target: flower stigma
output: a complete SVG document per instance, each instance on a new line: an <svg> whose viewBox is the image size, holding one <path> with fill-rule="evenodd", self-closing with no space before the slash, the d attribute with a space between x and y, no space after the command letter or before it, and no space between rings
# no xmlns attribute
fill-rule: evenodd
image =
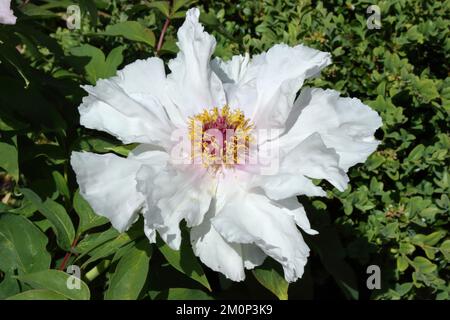
<svg viewBox="0 0 450 320"><path fill-rule="evenodd" d="M189 137L191 141L191 156L197 164L199 162L212 173L216 173L224 168L231 169L236 165L244 164L249 155L250 144L253 140L252 133L253 125L250 120L246 118L243 112L239 109L230 110L229 106L226 105L222 108L204 109L203 111L189 118L188 129L189 127Z"/></svg>

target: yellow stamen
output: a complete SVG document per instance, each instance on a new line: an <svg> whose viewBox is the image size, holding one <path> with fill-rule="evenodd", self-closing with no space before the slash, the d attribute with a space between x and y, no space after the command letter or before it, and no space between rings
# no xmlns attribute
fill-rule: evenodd
<svg viewBox="0 0 450 320"><path fill-rule="evenodd" d="M192 145L192 159L200 156L203 165L213 172L217 172L222 167L230 168L237 164L242 164L248 154L249 145L252 140L251 132L253 128L253 124L246 118L243 112L239 109L230 110L229 106L226 105L220 109L216 107L210 110L205 109L200 113L189 118L188 122L189 130L189 135Z"/></svg>

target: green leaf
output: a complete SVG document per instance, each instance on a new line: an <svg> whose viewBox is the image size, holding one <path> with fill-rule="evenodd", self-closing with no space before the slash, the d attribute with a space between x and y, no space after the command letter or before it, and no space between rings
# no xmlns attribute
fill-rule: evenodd
<svg viewBox="0 0 450 320"><path fill-rule="evenodd" d="M101 153L105 153L109 152L109 148L116 146L119 142L110 138L100 136L96 137L92 136L83 136L78 139L75 143L75 150L92 152Z"/></svg>
<svg viewBox="0 0 450 320"><path fill-rule="evenodd" d="M134 246L121 258L111 278L109 286L105 294L105 300L135 300L138 298L147 278L149 267L149 263L152 251L147 239L145 239Z"/></svg>
<svg viewBox="0 0 450 320"><path fill-rule="evenodd" d="M105 77L110 77L115 75L119 66L122 64L123 60L123 51L124 51L126 47L124 46L119 46L110 51L110 52L107 57L105 62L106 64Z"/></svg>
<svg viewBox="0 0 450 320"><path fill-rule="evenodd" d="M111 262L112 263L119 261L132 247L136 246L136 242L134 241L132 241L127 244L121 247L115 252Z"/></svg>
<svg viewBox="0 0 450 320"><path fill-rule="evenodd" d="M153 32L149 29L143 26L137 21L124 21L126 22L121 22L117 24L107 26L105 31L97 33L100 34L110 36L121 36L129 40L135 41L142 42L154 48L155 42L155 37Z"/></svg>
<svg viewBox="0 0 450 320"><path fill-rule="evenodd" d="M419 144L411 151L407 158L408 161L416 161L420 160L423 156L425 149L424 145L420 144Z"/></svg>
<svg viewBox="0 0 450 320"><path fill-rule="evenodd" d="M3 300L7 298L20 292L19 282L17 280L13 274L13 272L9 272L4 274L3 279L0 283L0 300Z"/></svg>
<svg viewBox="0 0 450 320"><path fill-rule="evenodd" d="M169 288L158 295L157 299L160 299L160 297L164 299L171 300L213 300L213 298L205 292L201 290L197 289L181 288Z"/></svg>
<svg viewBox="0 0 450 320"><path fill-rule="evenodd" d="M43 233L47 232L47 230L51 229L52 225L49 220L44 218L44 219L36 221L34 221L34 223Z"/></svg>
<svg viewBox="0 0 450 320"><path fill-rule="evenodd" d="M163 255L172 267L185 274L205 287L211 292L211 288L202 268L197 259L193 253L192 249L188 242L184 240L184 236L179 251L174 250L165 244L158 238L157 243L158 248Z"/></svg>
<svg viewBox="0 0 450 320"><path fill-rule="evenodd" d="M12 213L13 213L24 216L25 217L30 217L35 213L37 209L36 208L29 200L25 199L23 199L20 206L16 208L12 209L8 209L7 212Z"/></svg>
<svg viewBox="0 0 450 320"><path fill-rule="evenodd" d="M415 250L415 246L409 243L405 242L401 242L399 246L399 252L406 255L412 254Z"/></svg>
<svg viewBox="0 0 450 320"><path fill-rule="evenodd" d="M19 215L3 213L0 217L0 270L5 271L11 271L18 268L19 274L35 272L41 270L49 268L51 259L50 255L45 248L48 242L47 237L31 222L27 219Z"/></svg>
<svg viewBox="0 0 450 320"><path fill-rule="evenodd" d="M91 234L87 234L78 244L75 248L74 251L82 255L77 258L82 258L82 256L88 253L92 250L109 241L115 238L120 234L118 231L111 227L105 231Z"/></svg>
<svg viewBox="0 0 450 320"><path fill-rule="evenodd" d="M6 299L9 300L61 300L66 300L68 299L64 296L55 292L49 290L41 289L35 289L33 290L29 290L15 295L8 298Z"/></svg>
<svg viewBox="0 0 450 320"><path fill-rule="evenodd" d="M64 207L58 203L50 199L47 199L38 210L52 223L52 228L56 235L59 247L69 252L75 237L75 232L74 227L71 220Z"/></svg>
<svg viewBox="0 0 450 320"><path fill-rule="evenodd" d="M78 57L88 57L89 59L88 63L84 67L87 77L90 83L95 84L98 79L105 78L105 56L102 50L91 45L87 44L83 44L83 45L76 47L71 48L70 51L71 55Z"/></svg>
<svg viewBox="0 0 450 320"><path fill-rule="evenodd" d="M159 10L165 17L170 17L170 5L169 1L155 1L147 3L147 6L151 8L155 8Z"/></svg>
<svg viewBox="0 0 450 320"><path fill-rule="evenodd" d="M401 296L403 296L409 292L413 286L413 283L404 283L402 284L397 284L395 288L396 292Z"/></svg>
<svg viewBox="0 0 450 320"><path fill-rule="evenodd" d="M95 27L97 24L98 16L96 4L96 1L88 0L79 0L79 5L80 3L82 13L84 14L85 12L89 13L89 15L91 26Z"/></svg>
<svg viewBox="0 0 450 320"><path fill-rule="evenodd" d="M53 231L55 232L57 238L57 242L60 248L69 251L74 240L75 236L75 231L72 222L65 209L65 208L56 202L48 198L45 202L42 202L39 196L35 194L32 190L23 188L21 191L29 201L30 200L34 206L51 222Z"/></svg>
<svg viewBox="0 0 450 320"><path fill-rule="evenodd" d="M426 274L431 273L436 270L436 265L431 262L427 259L423 257L419 256L413 259L413 266L415 267L417 271Z"/></svg>
<svg viewBox="0 0 450 320"><path fill-rule="evenodd" d="M59 16L57 15L51 11L47 10L41 6L36 5L31 3L25 3L25 4L21 9L22 13L30 17L51 18L55 18Z"/></svg>
<svg viewBox="0 0 450 320"><path fill-rule="evenodd" d="M397 258L397 269L401 272L405 271L408 267L409 266L408 261L408 259L402 255L398 257Z"/></svg>
<svg viewBox="0 0 450 320"><path fill-rule="evenodd" d="M418 93L420 95L424 98L426 102L428 102L439 97L439 94L437 90L433 80L427 79L419 79L414 83Z"/></svg>
<svg viewBox="0 0 450 320"><path fill-rule="evenodd" d="M418 31L418 26L416 25L412 27L405 33L405 35L408 40L415 41L416 41L421 44L422 44L424 39L424 35Z"/></svg>
<svg viewBox="0 0 450 320"><path fill-rule="evenodd" d="M442 253L447 261L447 262L450 261L450 240L446 240L441 244L440 248L439 248Z"/></svg>
<svg viewBox="0 0 450 320"><path fill-rule="evenodd" d="M399 224L396 222L391 222L393 223L388 223L385 227L381 229L381 234L387 238L395 239L398 237L399 231L398 233L399 228Z"/></svg>
<svg viewBox="0 0 450 320"><path fill-rule="evenodd" d="M194 0L174 0L173 3L172 10L172 14L173 14L179 11L182 7L187 7L191 6L189 5L196 1Z"/></svg>
<svg viewBox="0 0 450 320"><path fill-rule="evenodd" d="M271 260L267 258L267 261L261 266L253 270L252 272L258 282L270 291L281 300L288 300L288 292L289 284L284 278L283 273L279 270L279 266Z"/></svg>
<svg viewBox="0 0 450 320"><path fill-rule="evenodd" d="M76 47L70 49L70 53L74 56L79 57L84 57L88 58L88 63L84 65L84 68L88 79L91 83L95 84L97 80L111 77L115 75L118 67L122 64L123 60L123 51L125 50L125 46L119 46L111 50L107 57L105 59L105 54L100 49L88 44L86 44Z"/></svg>
<svg viewBox="0 0 450 320"><path fill-rule="evenodd" d="M210 13L205 13L200 15L200 22L208 26L213 27L217 27L221 25L220 21L214 14Z"/></svg>
<svg viewBox="0 0 450 320"><path fill-rule="evenodd" d="M426 246L422 248L425 252L425 254L428 259L434 260L435 258L436 253L440 250L439 249L431 247Z"/></svg>
<svg viewBox="0 0 450 320"><path fill-rule="evenodd" d="M0 131L16 131L24 129L28 127L28 124L21 122L17 120L7 113L2 110L0 110Z"/></svg>
<svg viewBox="0 0 450 320"><path fill-rule="evenodd" d="M0 106L6 109L12 113L20 115L22 121L25 121L31 125L37 126L43 130L47 131L56 130L64 130L66 127L66 123L64 119L60 114L55 104L51 103L41 90L38 84L39 80L33 81L25 88L20 82L16 81L10 77L5 77L2 72L0 76L0 86L4 92L8 92L8 95L0 97ZM0 60L1 56L2 50L0 50ZM51 81L49 78L44 81ZM35 108L37 104L40 108Z"/></svg>
<svg viewBox="0 0 450 320"><path fill-rule="evenodd" d="M53 171L52 174L54 180L59 193L63 196L64 196L66 200L70 200L70 192L66 181L62 174L58 171Z"/></svg>
<svg viewBox="0 0 450 320"><path fill-rule="evenodd" d="M2 136L2 141L0 141L0 167L6 170L17 182L19 178L18 152L17 149L17 140L15 136L11 138L7 138Z"/></svg>
<svg viewBox="0 0 450 320"><path fill-rule="evenodd" d="M130 230L125 233L121 234L112 240L105 243L97 247L89 252L90 257L87 261L83 263L82 268L86 267L89 264L99 259L104 258L115 253L119 249L123 246L133 241L141 235L141 232L136 230ZM82 258L86 253L78 257L78 259Z"/></svg>
<svg viewBox="0 0 450 320"><path fill-rule="evenodd" d="M179 49L175 41L170 39L166 39L168 40L165 40L161 49L161 52L166 52L172 54L176 54L179 50Z"/></svg>
<svg viewBox="0 0 450 320"><path fill-rule="evenodd" d="M433 246L438 243L441 239L445 237L446 233L446 231L440 230L441 231L436 231L428 235L418 234L417 234L412 238L412 242L417 245L421 246L425 245L429 246Z"/></svg>
<svg viewBox="0 0 450 320"><path fill-rule="evenodd" d="M74 210L75 210L79 217L79 223L77 233L79 235L90 229L103 225L109 222L107 218L96 214L95 213L87 201L80 195L79 190L77 190L74 196L73 203Z"/></svg>
<svg viewBox="0 0 450 320"><path fill-rule="evenodd" d="M19 280L26 283L32 287L36 289L45 289L60 295L68 299L75 300L90 300L90 292L88 287L82 280L78 279L80 286L79 288L72 288L67 284L72 283L73 279L71 275L59 270L45 270L39 272L18 276Z"/></svg>
<svg viewBox="0 0 450 320"><path fill-rule="evenodd" d="M430 220L434 220L436 215L440 210L437 207L431 206L427 208L426 208L419 212L419 215L424 218Z"/></svg>
<svg viewBox="0 0 450 320"><path fill-rule="evenodd" d="M106 149L114 152L122 156L127 157L131 151L135 148L136 148L137 144L130 144L126 145L122 145L111 147L107 147Z"/></svg>

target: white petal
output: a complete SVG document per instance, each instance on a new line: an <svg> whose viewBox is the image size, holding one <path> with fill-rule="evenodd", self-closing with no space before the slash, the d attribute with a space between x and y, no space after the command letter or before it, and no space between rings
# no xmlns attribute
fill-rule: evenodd
<svg viewBox="0 0 450 320"><path fill-rule="evenodd" d="M266 193L269 198L276 200L299 195L304 195L312 197L315 196L326 196L326 192L322 188L317 186L308 178L302 174L282 173L278 173L280 174L272 175L258 176L254 178L253 186L260 186Z"/></svg>
<svg viewBox="0 0 450 320"><path fill-rule="evenodd" d="M284 140L285 136L280 137L278 144L272 146L280 148L280 161L277 174L256 176L253 178L252 185L261 187L271 199L278 200L301 194L312 196L326 196L325 192L319 187L314 185L308 178L319 179L324 179L328 181L340 191L344 191L347 186L349 179L345 172L339 166L339 158L334 149L327 148L318 133L314 133L293 147L291 143L295 140L290 138Z"/></svg>
<svg viewBox="0 0 450 320"><path fill-rule="evenodd" d="M241 252L244 262L244 267L249 270L253 269L258 266L262 265L264 261L267 256L257 245L251 244L241 244Z"/></svg>
<svg viewBox="0 0 450 320"><path fill-rule="evenodd" d="M216 272L220 272L232 281L241 281L245 279L245 275L244 268L248 269L252 269L260 265L264 262L266 255L260 248L253 244L248 244L232 243L228 242L219 234L211 223L211 219L215 216L217 207L215 201L213 200L209 209L200 225L191 228L190 236L194 253L198 256L203 263Z"/></svg>
<svg viewBox="0 0 450 320"><path fill-rule="evenodd" d="M143 202L143 197L136 191L136 174L142 163L132 159L123 158L113 154L102 154L73 152L71 156L71 165L76 174L77 181L80 188L80 193L90 204L96 213L109 219L114 227L121 232L125 231L135 220Z"/></svg>
<svg viewBox="0 0 450 320"><path fill-rule="evenodd" d="M169 155L153 145L149 145L141 144L131 151L128 158L138 161L150 167L155 171L162 170L166 166L169 159ZM136 192L139 192L144 200L143 203L141 212L144 218L144 232L151 244L156 242L156 230L153 225L150 217L149 208L145 200L146 194L142 194L139 189L139 183L137 179L138 172L136 172Z"/></svg>
<svg viewBox="0 0 450 320"><path fill-rule="evenodd" d="M99 80L95 86L83 86L89 95L83 98L83 102L79 108L80 116L80 123L84 126L88 128L100 130L110 133L125 143L134 143L136 142L163 145L167 145L170 140L170 134L172 126L163 108L155 97L149 100L147 106L145 106L135 100L120 86L115 81L110 79ZM147 107L151 104L152 108Z"/></svg>
<svg viewBox="0 0 450 320"><path fill-rule="evenodd" d="M205 218L202 223L198 226L191 228L190 236L194 254L199 257L201 261L211 269L217 272L220 272L232 281L241 281L245 279L244 265L241 250L241 245L234 243L227 243L211 224L211 212L208 212L205 216Z"/></svg>
<svg viewBox="0 0 450 320"><path fill-rule="evenodd" d="M371 153L375 151L379 143L374 137L374 133L382 124L380 116L376 112L356 98L340 98L339 93L333 90L312 89L308 88L302 90L301 94L295 104L295 110L289 120L289 124L290 130L284 139L290 138L298 141L314 132L319 132L326 146L335 149L339 156L339 166L346 171L355 164L364 162ZM300 114L297 120L296 114Z"/></svg>
<svg viewBox="0 0 450 320"><path fill-rule="evenodd" d="M255 56L250 62L248 56L236 56L226 63L216 59L213 64L214 68L224 83L229 105L236 108L241 108L252 120L258 128L283 128L291 109L297 92L303 84L304 80L319 73L321 69L331 63L330 54L301 45L290 47L283 44L273 46L265 53Z"/></svg>
<svg viewBox="0 0 450 320"><path fill-rule="evenodd" d="M156 229L155 229L146 222L144 217L144 232L150 243L156 243Z"/></svg>
<svg viewBox="0 0 450 320"><path fill-rule="evenodd" d="M123 69L118 71L116 76L112 78L120 87L122 87L127 94L140 93L146 93L154 95L163 101L166 99L164 94L165 76L164 64L162 60L158 58L153 57L145 60L137 60L130 64L126 65Z"/></svg>
<svg viewBox="0 0 450 320"><path fill-rule="evenodd" d="M4 24L13 25L16 23L16 19L17 19L14 15L14 14L10 7L11 3L11 0L1 0L0 3L0 24Z"/></svg>
<svg viewBox="0 0 450 320"><path fill-rule="evenodd" d="M244 56L240 55L235 55L229 61L224 61L217 57L211 61L211 66L214 71L223 83L236 84L240 83L241 85L252 82L258 74L251 74L258 70L255 68L250 68L249 70L250 57L247 52Z"/></svg>
<svg viewBox="0 0 450 320"><path fill-rule="evenodd" d="M253 119L258 126L268 128L275 127L279 128L283 127L293 104L297 92L303 84L304 80L319 73L321 69L331 63L330 54L301 45L292 48L286 45L276 45L269 50L265 56L266 63L262 66L257 79L258 101L257 103L258 109Z"/></svg>
<svg viewBox="0 0 450 320"><path fill-rule="evenodd" d="M291 150L289 152L284 158L281 165L283 172L300 173L305 176L317 179L325 179L338 189L343 192L347 186L349 179L343 170L338 166L339 158L334 149L328 148L326 147L319 134L313 133Z"/></svg>
<svg viewBox="0 0 450 320"><path fill-rule="evenodd" d="M173 104L169 97L169 93L167 89L166 74L165 75L164 62L159 58L154 57L144 60L138 60L126 66L121 70L117 72L117 77L110 78L121 87L129 95L136 100L150 109L154 108L152 101L156 98L161 106L163 106L169 117L172 122L178 125L181 125L185 123L186 119L184 119L183 113ZM149 101L151 102L147 107L146 103Z"/></svg>
<svg viewBox="0 0 450 320"><path fill-rule="evenodd" d="M200 12L196 7L187 11L185 21L178 31L178 47L181 49L176 58L169 62L169 67L172 73L167 76L170 93L170 97L176 106L188 116L198 113L204 108L221 107L226 104L225 96L221 82L215 73L211 70L210 63L210 59L216 44L214 37L205 32L203 27L199 22L199 18Z"/></svg>
<svg viewBox="0 0 450 320"><path fill-rule="evenodd" d="M315 235L319 233L315 230L311 228L310 223L307 216L303 206L298 202L297 197L291 197L285 199L276 201L276 203L284 207L289 210L289 214L293 217L296 223L302 230L311 235Z"/></svg>
<svg viewBox="0 0 450 320"><path fill-rule="evenodd" d="M256 81L257 73L260 69L255 64L251 64L250 56L246 53L244 56L240 55L233 56L230 60L224 61L219 58L215 58L211 63L211 67L221 80L224 88L228 105L232 107L241 109L247 117L252 116L257 98Z"/></svg>
<svg viewBox="0 0 450 320"><path fill-rule="evenodd" d="M198 225L203 221L203 217L209 208L212 197L215 191L214 180L206 172L198 171L185 171L179 170L170 165L163 167L157 167L144 165L139 171L137 176L138 184L138 190L145 195L146 207L144 214L148 225L156 229L159 233L164 241L173 249L178 250L181 242L181 235L179 223L184 219L189 227Z"/></svg>
<svg viewBox="0 0 450 320"><path fill-rule="evenodd" d="M229 200L212 220L213 226L228 242L250 244L256 244L264 253L278 261L283 267L286 280L291 282L294 281L302 276L309 252L308 248L296 226L294 219L289 213L287 209L278 206L265 197L261 195L251 193L247 194L239 193Z"/></svg>

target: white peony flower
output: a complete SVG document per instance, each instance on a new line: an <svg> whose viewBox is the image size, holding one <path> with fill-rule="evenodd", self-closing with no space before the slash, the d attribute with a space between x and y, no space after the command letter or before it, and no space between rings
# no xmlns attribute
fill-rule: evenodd
<svg viewBox="0 0 450 320"><path fill-rule="evenodd" d="M10 7L11 3L11 0L0 0L0 24L8 24L13 25L16 23L16 19L17 19L14 15L14 14Z"/></svg>
<svg viewBox="0 0 450 320"><path fill-rule="evenodd" d="M79 107L81 125L110 133L125 143L140 143L126 158L115 155L73 152L71 162L76 174L81 193L97 213L108 218L117 230L125 232L141 213L144 217L145 233L151 242L155 242L156 231L172 249L179 249L181 238L179 223L186 220L194 253L209 267L235 281L245 279L245 270L260 265L268 255L282 265L286 280L292 282L301 277L310 252L297 226L309 234L317 234L311 227L303 207L297 200L296 195L324 196L325 192L312 182L310 178L324 179L340 190L344 190L349 180L346 173L349 167L362 162L376 149L379 142L372 136L382 123L377 113L357 99L339 97L337 91L304 88L296 100L296 95L304 80L316 75L331 62L330 54L300 45L292 47L282 44L252 58L248 56L234 56L230 61L210 60L216 44L215 38L204 31L199 22L199 9L192 9L187 12L185 22L178 31L179 55L168 64L171 73L166 76L163 61L157 57L137 61L127 66L114 77L98 81L96 85L83 87L89 94Z"/></svg>

